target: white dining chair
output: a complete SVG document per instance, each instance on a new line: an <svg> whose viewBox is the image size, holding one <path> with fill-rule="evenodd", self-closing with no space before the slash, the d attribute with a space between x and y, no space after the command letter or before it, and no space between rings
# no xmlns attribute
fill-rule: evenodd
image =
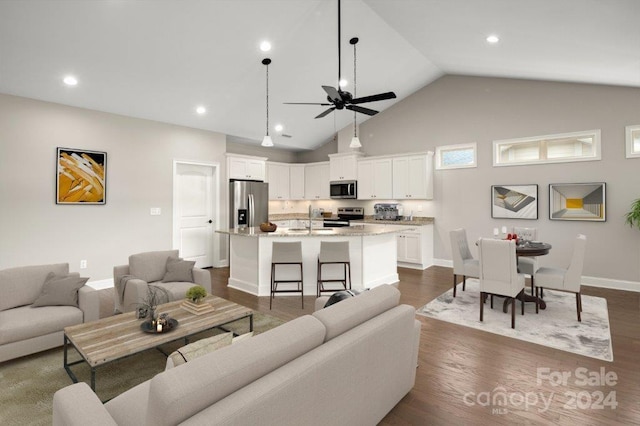
<svg viewBox="0 0 640 426"><path fill-rule="evenodd" d="M535 272L538 268L538 262L537 257L522 256L518 256L517 263L518 261L518 267L520 272L530 276L531 282L531 295L534 296L534 278ZM514 227L513 232L517 235L519 239L525 239L530 241L534 241L538 239L537 228L529 227Z"/></svg>
<svg viewBox="0 0 640 426"><path fill-rule="evenodd" d="M548 267L542 267L537 270L535 276L536 288L536 299L538 295L538 290L543 288L575 293L576 297L577 320L581 323L581 313L582 309L581 296L581 282L585 251L586 247L586 235L579 234L576 239L574 244L574 248L570 264L567 269ZM536 304L536 311L538 311L538 301Z"/></svg>
<svg viewBox="0 0 640 426"><path fill-rule="evenodd" d="M516 260L515 240L499 240L491 238L483 238L478 241L479 252L480 311L480 321L483 321L484 302L487 295L494 295L505 296L511 298L511 327L515 329L515 303L516 297L524 291L525 283L525 279L524 275L518 272ZM524 314L524 298L521 298L521 310L523 316Z"/></svg>
<svg viewBox="0 0 640 426"><path fill-rule="evenodd" d="M469 248L465 229L462 228L450 231L451 248L453 264L453 297L456 297L457 277L458 275L462 275L463 281L462 289L465 290L466 284L466 277L479 278L479 261L473 258Z"/></svg>

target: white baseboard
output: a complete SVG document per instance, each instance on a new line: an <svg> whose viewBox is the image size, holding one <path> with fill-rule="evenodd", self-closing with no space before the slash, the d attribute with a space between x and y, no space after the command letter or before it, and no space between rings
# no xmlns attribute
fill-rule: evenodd
<svg viewBox="0 0 640 426"><path fill-rule="evenodd" d="M582 279L582 284L586 286L627 291L640 292L640 282L620 280L606 278L583 276ZM439 266L453 268L452 260L441 259L434 259L434 265Z"/></svg>
<svg viewBox="0 0 640 426"><path fill-rule="evenodd" d="M88 282L86 285L90 286L96 290L100 290L114 287L113 279L111 278L102 280Z"/></svg>

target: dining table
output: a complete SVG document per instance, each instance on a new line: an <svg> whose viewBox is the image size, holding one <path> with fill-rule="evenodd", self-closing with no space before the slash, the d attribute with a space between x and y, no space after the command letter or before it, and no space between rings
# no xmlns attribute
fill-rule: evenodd
<svg viewBox="0 0 640 426"><path fill-rule="evenodd" d="M538 241L519 241L516 245L516 257L536 257L546 255L550 252L552 245L550 244ZM523 290L516 298L525 302L530 302L539 303L539 309L546 309L546 304L542 298L538 298L533 294L529 295ZM506 298L503 304L503 312L508 313L508 306L510 299Z"/></svg>

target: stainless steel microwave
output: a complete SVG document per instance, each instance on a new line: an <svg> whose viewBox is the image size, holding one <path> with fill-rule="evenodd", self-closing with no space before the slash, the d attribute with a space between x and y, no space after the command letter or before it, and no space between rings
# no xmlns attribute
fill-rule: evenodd
<svg viewBox="0 0 640 426"><path fill-rule="evenodd" d="M353 180L348 181L330 181L330 198L335 199L357 199L357 181Z"/></svg>

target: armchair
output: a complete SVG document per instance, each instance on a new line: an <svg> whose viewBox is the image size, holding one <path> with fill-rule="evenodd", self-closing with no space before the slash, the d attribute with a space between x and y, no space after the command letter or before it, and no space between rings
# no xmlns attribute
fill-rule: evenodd
<svg viewBox="0 0 640 426"><path fill-rule="evenodd" d="M139 253L129 256L129 264L116 266L113 271L114 277L114 285L116 290L115 307L116 312L126 312L133 311L147 296L149 285L160 288L166 292L170 301L178 300L185 297L186 291L194 285L200 285L206 289L208 294L212 293L210 272L199 268L189 269L189 263L178 263L178 250L168 250Z"/></svg>

